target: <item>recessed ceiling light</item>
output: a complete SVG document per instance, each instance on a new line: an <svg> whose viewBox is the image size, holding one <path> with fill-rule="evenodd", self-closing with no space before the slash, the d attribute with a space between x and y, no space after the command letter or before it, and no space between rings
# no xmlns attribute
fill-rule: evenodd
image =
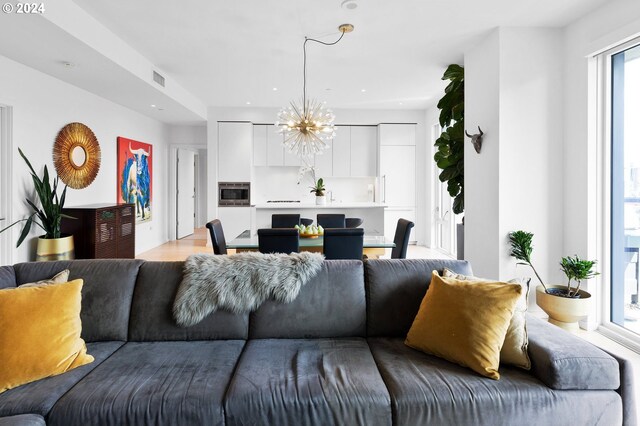
<svg viewBox="0 0 640 426"><path fill-rule="evenodd" d="M160 107L156 108L160 111L164 111L164 108Z"/></svg>
<svg viewBox="0 0 640 426"><path fill-rule="evenodd" d="M357 8L358 6L356 0L344 0L341 5L342 8L345 9L352 10Z"/></svg>
<svg viewBox="0 0 640 426"><path fill-rule="evenodd" d="M150 107L155 108L156 108L156 105L155 104L151 104Z"/></svg>
<svg viewBox="0 0 640 426"><path fill-rule="evenodd" d="M61 61L62 65L68 68L72 68L75 67L75 64L71 62L65 61Z"/></svg>
<svg viewBox="0 0 640 426"><path fill-rule="evenodd" d="M277 87L272 87L274 88L271 90L276 91L279 89Z"/></svg>
<svg viewBox="0 0 640 426"><path fill-rule="evenodd" d="M325 91L330 91L333 89L329 88L325 88Z"/></svg>
<svg viewBox="0 0 640 426"><path fill-rule="evenodd" d="M403 105L403 102L399 102L399 105Z"/></svg>
<svg viewBox="0 0 640 426"><path fill-rule="evenodd" d="M366 89L361 89L361 92L364 93L366 92Z"/></svg>
<svg viewBox="0 0 640 426"><path fill-rule="evenodd" d="M248 101L247 100L246 105L251 105L251 103L252 102Z"/></svg>

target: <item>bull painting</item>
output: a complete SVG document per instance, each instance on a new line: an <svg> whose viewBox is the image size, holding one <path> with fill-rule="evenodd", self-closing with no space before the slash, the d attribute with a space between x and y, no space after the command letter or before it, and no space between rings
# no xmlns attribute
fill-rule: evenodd
<svg viewBox="0 0 640 426"><path fill-rule="evenodd" d="M136 217L136 222L142 222L151 220L152 202L152 145L145 143L121 137L118 138L117 192L118 194L118 203L130 203L135 205Z"/></svg>

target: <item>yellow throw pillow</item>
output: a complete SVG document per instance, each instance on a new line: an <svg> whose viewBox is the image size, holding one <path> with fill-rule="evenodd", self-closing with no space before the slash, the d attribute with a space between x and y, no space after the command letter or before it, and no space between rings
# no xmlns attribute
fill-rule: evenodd
<svg viewBox="0 0 640 426"><path fill-rule="evenodd" d="M531 367L531 363L528 354L528 336L526 326L526 322L527 302L529 290L529 280L516 278L506 282L523 285L524 290L517 304L507 332L503 346L500 353L500 362L522 368L528 371ZM442 276L448 278L452 278L460 280L482 282L491 282L491 280L458 274L446 268L443 269Z"/></svg>
<svg viewBox="0 0 640 426"><path fill-rule="evenodd" d="M93 361L93 357L87 354L84 340L80 337L81 331L80 313L81 309L81 292L83 280L79 279L65 283L13 288L0 290L0 393L12 388L43 378L60 374Z"/></svg>
<svg viewBox="0 0 640 426"><path fill-rule="evenodd" d="M433 271L430 285L406 339L405 344L413 348L448 360L469 368L484 376L497 380L500 376L498 372L501 350L514 310L523 290L521 285L496 282L483 282L481 286L474 282L440 277L437 271Z"/></svg>
<svg viewBox="0 0 640 426"><path fill-rule="evenodd" d="M52 284L63 283L68 282L68 278L70 273L69 269L65 269L52 277L53 278L41 280L33 283L29 283L23 284L19 287L31 287L40 285L45 284Z"/></svg>

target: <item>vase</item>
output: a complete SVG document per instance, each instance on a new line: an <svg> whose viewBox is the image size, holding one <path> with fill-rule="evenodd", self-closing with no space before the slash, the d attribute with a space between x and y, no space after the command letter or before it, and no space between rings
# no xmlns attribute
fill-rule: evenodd
<svg viewBox="0 0 640 426"><path fill-rule="evenodd" d="M42 236L39 237L37 246L36 261L70 260L75 258L73 235L65 235L60 238L52 239L47 239Z"/></svg>
<svg viewBox="0 0 640 426"><path fill-rule="evenodd" d="M566 330L572 332L576 332L579 328L578 321L584 318L588 315L591 301L591 295L587 291L579 290L580 298L569 298L546 293L543 286L539 285L536 289L536 302L541 309L549 315L549 322ZM566 289L566 286L558 285L547 285L547 289Z"/></svg>
<svg viewBox="0 0 640 426"><path fill-rule="evenodd" d="M316 205L326 205L326 196L322 195L324 196L316 196Z"/></svg>

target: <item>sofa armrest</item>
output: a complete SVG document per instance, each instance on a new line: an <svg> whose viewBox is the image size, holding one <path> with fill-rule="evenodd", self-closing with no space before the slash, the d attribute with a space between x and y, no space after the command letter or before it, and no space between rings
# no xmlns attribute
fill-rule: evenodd
<svg viewBox="0 0 640 426"><path fill-rule="evenodd" d="M17 415L5 417L0 417L0 426L46 426L45 420L42 416L35 414L20 414L22 415Z"/></svg>
<svg viewBox="0 0 640 426"><path fill-rule="evenodd" d="M527 319L527 330L529 341L528 349L534 375L552 389L561 390L617 390L620 386L620 368L617 360L597 347L547 322L528 314Z"/></svg>
<svg viewBox="0 0 640 426"><path fill-rule="evenodd" d="M625 358L607 351L611 356L617 360L620 366L621 386L617 391L621 396L623 404L623 426L634 426L638 424L638 408L635 393L633 365L631 361Z"/></svg>

